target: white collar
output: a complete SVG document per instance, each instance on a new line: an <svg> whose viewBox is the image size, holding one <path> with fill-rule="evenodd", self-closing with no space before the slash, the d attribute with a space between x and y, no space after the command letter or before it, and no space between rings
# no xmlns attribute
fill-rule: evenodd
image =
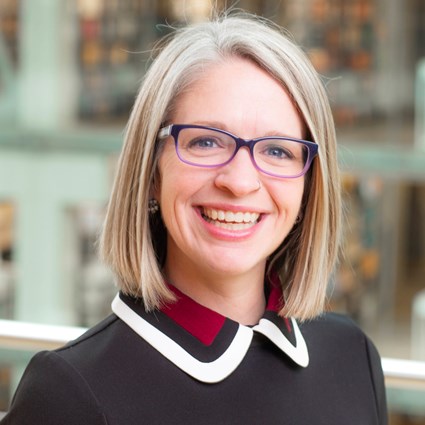
<svg viewBox="0 0 425 425"><path fill-rule="evenodd" d="M182 370L194 378L205 383L216 383L225 379L237 368L244 358L251 344L254 332L264 335L299 366L307 367L309 362L307 346L295 319L283 319L277 315L276 306L276 296L272 293L269 298L268 307L257 325L251 327L239 324L205 307L200 305L190 298L173 288L178 297L178 301L165 307L160 311L146 312L141 301L118 293L112 303L112 311L133 330L160 353Z"/></svg>

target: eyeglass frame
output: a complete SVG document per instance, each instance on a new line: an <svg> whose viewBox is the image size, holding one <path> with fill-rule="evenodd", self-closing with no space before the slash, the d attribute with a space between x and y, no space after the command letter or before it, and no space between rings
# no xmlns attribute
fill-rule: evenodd
<svg viewBox="0 0 425 425"><path fill-rule="evenodd" d="M318 156L319 147L315 142L295 138L279 136L268 136L251 139L243 139L225 130L213 127L191 124L170 124L160 128L157 137L160 141L172 135L174 141L176 153L179 159L186 164L203 168L215 168L227 165L234 159L241 147L248 147L251 160L256 169L264 174L279 178L297 178L306 174L310 167L315 157ZM181 130L189 129L192 128L202 129L214 131L224 134L232 138L235 142L235 150L229 159L223 163L211 165L194 163L190 161L183 159L180 154L178 147L178 137ZM265 140L285 140L299 143L307 147L308 155L306 162L302 171L298 174L294 176L287 176L275 174L264 170L258 166L254 156L254 146L259 142Z"/></svg>

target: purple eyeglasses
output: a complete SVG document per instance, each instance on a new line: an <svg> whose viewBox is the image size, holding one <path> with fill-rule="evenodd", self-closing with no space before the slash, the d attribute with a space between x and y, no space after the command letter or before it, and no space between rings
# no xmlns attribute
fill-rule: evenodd
<svg viewBox="0 0 425 425"><path fill-rule="evenodd" d="M270 136L247 140L238 137L229 132L219 129L205 126L172 124L161 128L157 136L161 141L169 136L173 137L178 158L184 163L195 166L209 168L224 166L230 162L236 155L240 148L247 147L254 165L258 170L268 175L281 178L295 178L304 175L310 167L313 159L318 153L318 144L309 141L277 136Z"/></svg>

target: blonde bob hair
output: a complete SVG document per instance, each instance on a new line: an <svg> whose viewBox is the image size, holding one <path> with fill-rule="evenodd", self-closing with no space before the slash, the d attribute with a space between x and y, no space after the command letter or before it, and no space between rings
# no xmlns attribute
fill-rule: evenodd
<svg viewBox="0 0 425 425"><path fill-rule="evenodd" d="M146 309L153 310L174 299L164 280L162 269L166 253L166 230L159 214L149 215L148 204L155 184L159 184L157 165L160 151L156 134L172 112L179 94L202 74L208 66L233 57L246 58L268 72L286 89L304 120L307 138L319 145L319 151L306 178L301 219L269 259L267 273L278 273L283 287L284 299L280 314L304 320L315 317L324 310L327 286L337 257L340 228L340 187L336 151L336 137L329 102L321 80L303 51L276 25L262 18L238 14L218 17L206 22L175 30L158 49L158 53L145 76L130 117L100 243L100 252L103 259L115 273L119 288L126 294L143 299Z"/></svg>

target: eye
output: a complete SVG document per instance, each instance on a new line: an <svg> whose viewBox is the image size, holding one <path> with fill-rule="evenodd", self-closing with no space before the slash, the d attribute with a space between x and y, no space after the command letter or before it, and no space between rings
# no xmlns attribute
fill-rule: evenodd
<svg viewBox="0 0 425 425"><path fill-rule="evenodd" d="M281 146L273 145L269 145L271 146L265 146L262 150L262 154L274 159L291 159L295 156L287 149Z"/></svg>
<svg viewBox="0 0 425 425"><path fill-rule="evenodd" d="M189 149L210 149L222 147L221 146L220 140L209 136L201 136L190 140L186 148Z"/></svg>

